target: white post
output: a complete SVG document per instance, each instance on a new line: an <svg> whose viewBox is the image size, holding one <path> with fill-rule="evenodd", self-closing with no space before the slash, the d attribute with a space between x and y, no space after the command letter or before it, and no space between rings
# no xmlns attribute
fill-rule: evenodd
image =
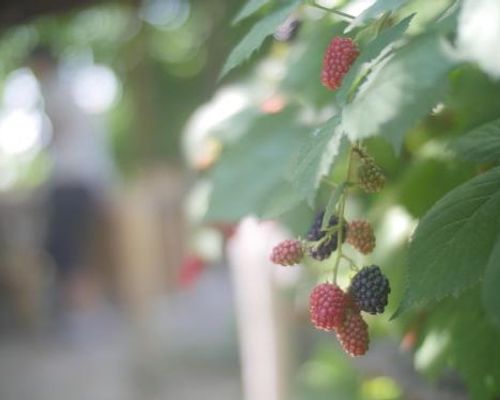
<svg viewBox="0 0 500 400"><path fill-rule="evenodd" d="M228 244L228 258L232 272L238 326L239 332L240 354L244 396L244 400L284 400L288 398L286 381L288 364L286 317L280 305L280 300L273 279L275 266L269 260L269 252L272 244L283 234L275 224L267 222L261 222L249 217L242 221L235 235Z"/></svg>

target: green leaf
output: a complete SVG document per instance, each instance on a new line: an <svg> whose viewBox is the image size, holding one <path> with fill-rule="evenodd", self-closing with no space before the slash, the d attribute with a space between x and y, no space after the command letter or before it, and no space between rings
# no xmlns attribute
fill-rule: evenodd
<svg viewBox="0 0 500 400"><path fill-rule="evenodd" d="M481 306L479 284L459 298L442 303L438 306L429 323L432 328L445 333L448 337L449 343L446 349L446 353L453 367L456 368L467 384L471 400L479 400L496 398L500 393L500 336L495 326L490 322Z"/></svg>
<svg viewBox="0 0 500 400"><path fill-rule="evenodd" d="M411 21L415 14L412 14L393 26L384 30L374 39L363 47L359 56L344 78L342 84L337 93L337 100L342 104L346 102L350 90L363 65L377 57L383 49L392 43L401 38L408 28Z"/></svg>
<svg viewBox="0 0 500 400"><path fill-rule="evenodd" d="M440 32L446 34L456 31L457 26L458 22L458 18L461 7L461 0L455 0L449 7L445 9L441 15L433 22L430 23L429 29Z"/></svg>
<svg viewBox="0 0 500 400"><path fill-rule="evenodd" d="M263 7L263 6L269 2L269 0L248 0L241 9L237 15L232 22L233 26L234 25L253 14Z"/></svg>
<svg viewBox="0 0 500 400"><path fill-rule="evenodd" d="M474 129L467 134L459 138L456 142L452 144L452 148L460 158L480 163L496 162L500 162L500 119L498 119L484 124Z"/></svg>
<svg viewBox="0 0 500 400"><path fill-rule="evenodd" d="M395 149L399 152L405 133L415 125L417 121L429 112L439 99L443 97L447 88L447 74L454 63L448 56L440 37L436 35L426 35L418 38L403 48L385 63L381 63L361 87L354 100L344 108L342 115L342 126L352 141L368 137L380 133L391 142Z"/></svg>
<svg viewBox="0 0 500 400"><path fill-rule="evenodd" d="M346 187L346 183L343 182L337 186L332 192L324 213L321 228L323 230L327 230L329 223L330 219L335 212L337 203Z"/></svg>
<svg viewBox="0 0 500 400"><path fill-rule="evenodd" d="M298 192L302 194L307 200L309 205L313 206L317 188L319 187L321 179L324 176L330 171L333 161L339 153L343 141L341 132L335 132L337 126L339 122L338 116L334 116L310 135L305 140L300 149L292 160L288 177Z"/></svg>
<svg viewBox="0 0 500 400"><path fill-rule="evenodd" d="M391 12L396 10L410 0L377 0L374 4L369 7L358 16L349 26L346 31L350 31L355 27L360 25L369 20L375 18L381 14L387 12Z"/></svg>
<svg viewBox="0 0 500 400"><path fill-rule="evenodd" d="M500 166L474 178L453 190L438 202L422 219L416 231L409 250L407 284L406 293L394 317L416 306L439 300L450 295L457 295L477 282L483 275L500 230Z"/></svg>
<svg viewBox="0 0 500 400"><path fill-rule="evenodd" d="M474 168L467 163L459 163L448 160L429 158L420 158L422 159L413 160L403 172L399 181L399 202L416 218L420 218L441 198L451 190L470 179L475 175Z"/></svg>
<svg viewBox="0 0 500 400"><path fill-rule="evenodd" d="M220 79L224 76L231 70L249 58L262 44L266 38L273 33L276 29L298 5L301 0L292 0L287 2L255 24L246 36L242 40L232 51L223 67L222 71L218 79Z"/></svg>
<svg viewBox="0 0 500 400"><path fill-rule="evenodd" d="M234 143L224 150L213 171L212 176L213 188L209 208L205 219L235 221L246 215L267 213L267 216L279 214L296 203L295 196L289 200L281 198L280 190L286 190L288 194L292 193L291 186L286 180L286 174L291 155L297 151L301 139L304 133L304 128L297 120L297 111L296 107L290 107L279 114L259 116L254 122L250 124L246 133Z"/></svg>
<svg viewBox="0 0 500 400"><path fill-rule="evenodd" d="M500 236L496 241L490 256L486 270L482 288L482 299L484 308L493 322L500 328L500 293L498 289L500 281Z"/></svg>
<svg viewBox="0 0 500 400"><path fill-rule="evenodd" d="M302 196L299 195L290 182L286 181L281 181L274 189L267 199L266 203L261 212L261 217L265 219L275 219L300 204L304 200Z"/></svg>

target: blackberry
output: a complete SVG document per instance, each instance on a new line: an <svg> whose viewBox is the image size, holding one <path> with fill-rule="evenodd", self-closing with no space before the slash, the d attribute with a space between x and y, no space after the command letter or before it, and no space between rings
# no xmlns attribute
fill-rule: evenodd
<svg viewBox="0 0 500 400"><path fill-rule="evenodd" d="M383 313L388 301L388 296L390 292L390 285L388 280L377 265L370 265L372 266L363 267L354 277L348 290L353 297L360 309L371 314Z"/></svg>
<svg viewBox="0 0 500 400"><path fill-rule="evenodd" d="M328 283L323 283L316 286L313 290L310 296L310 316L312 324L318 329L327 331L331 331L339 327L343 324L346 310L352 302L351 297L334 284Z"/></svg>
<svg viewBox="0 0 500 400"><path fill-rule="evenodd" d="M386 178L381 169L375 162L373 158L368 157L363 159L361 164L358 168L358 172L359 184L362 189L367 193L374 193L378 192L383 189L386 182Z"/></svg>
<svg viewBox="0 0 500 400"><path fill-rule="evenodd" d="M359 50L356 44L352 39L344 37L334 37L329 44L325 52L323 62L323 66L321 74L321 83L327 88L331 90L335 90L341 86L343 78L347 73L358 56L359 54Z"/></svg>
<svg viewBox="0 0 500 400"><path fill-rule="evenodd" d="M317 246L313 245L309 250L310 255L314 258L321 261L329 257L338 247L338 232L334 232ZM324 214L324 210L317 214L307 235L307 239L312 242L316 242L324 239L328 232L321 229ZM338 225L339 222L337 217L333 215L329 221L328 228L332 228ZM343 230L342 241L345 241L347 231L345 222L343 225Z"/></svg>
<svg viewBox="0 0 500 400"><path fill-rule="evenodd" d="M337 330L337 337L343 348L350 356L354 357L363 355L367 352L369 345L369 338L368 327L366 323L363 319L359 311L354 308L347 309L344 322Z"/></svg>
<svg viewBox="0 0 500 400"><path fill-rule="evenodd" d="M300 263L303 257L303 252L302 243L298 240L289 239L281 242L273 248L270 258L273 263L285 266L288 266Z"/></svg>
<svg viewBox="0 0 500 400"><path fill-rule="evenodd" d="M362 220L356 220L350 222L347 227L347 236L346 241L361 252L361 253L366 254L371 253L375 247L376 241L372 226L368 221Z"/></svg>

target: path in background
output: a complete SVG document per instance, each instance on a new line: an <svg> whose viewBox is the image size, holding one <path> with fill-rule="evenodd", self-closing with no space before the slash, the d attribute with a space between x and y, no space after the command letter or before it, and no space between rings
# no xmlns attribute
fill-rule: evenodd
<svg viewBox="0 0 500 400"><path fill-rule="evenodd" d="M72 324L80 328L66 341L23 339L19 337L0 337L0 399L5 400L161 400L191 400L197 398L224 400L236 400L241 398L237 347L229 280L223 269L211 269L206 272L196 286L191 289L159 300L152 325L155 339L145 343L138 340L138 335L112 307L103 307L93 314L76 316Z"/></svg>

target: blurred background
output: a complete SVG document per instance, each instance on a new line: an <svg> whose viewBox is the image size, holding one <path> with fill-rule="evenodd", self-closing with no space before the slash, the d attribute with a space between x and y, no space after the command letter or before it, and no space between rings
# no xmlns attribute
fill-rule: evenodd
<svg viewBox="0 0 500 400"><path fill-rule="evenodd" d="M395 288L388 314L369 321L373 337L369 354L353 362L341 350L334 337L313 330L308 322L308 295L318 276L302 269L278 269L268 261L269 251L279 240L306 232L314 213L299 199L295 199L279 179L305 128L330 117L329 93L319 84L322 54L331 36L346 26L315 8L291 16L264 45L264 50L221 83L216 82L227 54L256 19L234 26L230 23L245 0L43 0L3 0L0 11L0 400L52 399L99 400L213 399L224 400L356 399L371 400L468 398L461 378L443 362L444 338L437 332L425 343L418 333L425 330L426 314L413 314L394 323L387 320L401 296L406 242L419 217L443 194L475 174L473 166L455 163L442 149L442 135L456 135L498 114L499 86L474 67L468 67L455 76L453 101L445 113L438 110L411 133L401 159L395 157L388 144L376 138L367 142L370 150L387 172L392 183L386 192L368 199L354 196L348 210L353 217L369 212L379 234L374 259L383 265ZM418 1L405 10L420 10L412 29L419 31L452 2ZM356 15L371 2L358 0L348 11ZM471 106L478 97L487 97L491 108ZM323 1L329 7L343 2ZM318 201L328 200L326 191Z"/></svg>
<svg viewBox="0 0 500 400"><path fill-rule="evenodd" d="M186 196L195 175L187 169L180 143L189 116L213 95L222 61L239 33L230 29L230 19L242 2L214 0L78 1L34 1L2 2L0 8L0 399L84 399L103 400L148 399L241 398L238 352L231 291L218 237L208 236L207 256L194 251L188 226ZM201 273L210 261L210 269L200 279Z"/></svg>

